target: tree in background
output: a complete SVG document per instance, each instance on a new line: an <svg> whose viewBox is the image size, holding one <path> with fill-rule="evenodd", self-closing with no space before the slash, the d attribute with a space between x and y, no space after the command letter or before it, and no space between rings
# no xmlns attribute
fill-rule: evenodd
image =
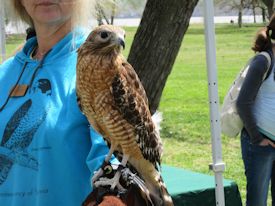
<svg viewBox="0 0 275 206"><path fill-rule="evenodd" d="M109 20L105 12L105 9L103 5L104 2L102 1L97 1L95 5L95 8L96 18L98 22L98 25L102 25L104 24L103 20L107 21L106 22L106 24L110 24Z"/></svg>
<svg viewBox="0 0 275 206"><path fill-rule="evenodd" d="M249 9L252 4L253 6L253 0L229 0L231 1L225 0L215 0L216 5L217 5L221 8L225 9L225 8L229 11L238 11L238 24L241 29L243 22L242 16L243 18L243 13L244 9Z"/></svg>
<svg viewBox="0 0 275 206"><path fill-rule="evenodd" d="M96 8L95 6L96 13L96 17L98 21L99 26L100 25L104 23L109 24L114 24L114 18L124 14L126 12L133 11L130 13L136 13L136 15L141 16L143 10L145 5L146 0L138 0L140 1L132 0L100 0L96 1Z"/></svg>
<svg viewBox="0 0 275 206"><path fill-rule="evenodd" d="M243 14L244 4L245 3L244 0L240 0L240 2L238 6L238 23L239 27L242 27L242 18Z"/></svg>
<svg viewBox="0 0 275 206"><path fill-rule="evenodd" d="M274 12L274 0L261 0L266 6L268 11L268 15L269 19L270 19Z"/></svg>
<svg viewBox="0 0 275 206"><path fill-rule="evenodd" d="M159 105L161 95L168 77L171 71L185 33L189 25L189 22L194 9L199 0L147 0L144 12L141 21L134 38L129 54L128 61L132 64L141 80L146 91L148 97L151 113L155 112Z"/></svg>
<svg viewBox="0 0 275 206"><path fill-rule="evenodd" d="M262 21L265 22L266 22L266 15L267 17L266 12L267 8L265 4L264 4L262 0L250 0L251 2L251 6L253 11L254 19L254 23L256 23L256 10L258 7L261 11L262 17Z"/></svg>
<svg viewBox="0 0 275 206"><path fill-rule="evenodd" d="M244 10L252 10L252 12L254 16L254 23L256 23L256 9L259 8L263 17L263 22L267 21L266 20L266 10L268 10L268 17L269 19L272 15L273 14L274 0L229 0L231 1L225 0L215 0L216 5L219 5L219 7L223 8L227 7L229 11L236 10L238 11L238 23L239 27L242 27L242 18Z"/></svg>
<svg viewBox="0 0 275 206"><path fill-rule="evenodd" d="M268 12L268 18L270 19L274 11L273 6L274 8L274 0L246 0L246 8L249 9L251 8L253 12L254 18L254 23L256 23L256 18L255 20L256 12L256 8L260 8L262 12L263 22L266 22L266 9Z"/></svg>
<svg viewBox="0 0 275 206"><path fill-rule="evenodd" d="M111 8L112 6L111 11L111 24L113 25L114 24L114 20L116 13L116 0L114 0L112 1L112 5Z"/></svg>

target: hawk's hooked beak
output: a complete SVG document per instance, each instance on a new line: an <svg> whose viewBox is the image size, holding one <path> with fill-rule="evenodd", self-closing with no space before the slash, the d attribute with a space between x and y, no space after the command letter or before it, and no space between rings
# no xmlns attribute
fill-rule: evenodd
<svg viewBox="0 0 275 206"><path fill-rule="evenodd" d="M124 50L125 48L125 43L124 39L119 37L118 40L119 45L123 47Z"/></svg>

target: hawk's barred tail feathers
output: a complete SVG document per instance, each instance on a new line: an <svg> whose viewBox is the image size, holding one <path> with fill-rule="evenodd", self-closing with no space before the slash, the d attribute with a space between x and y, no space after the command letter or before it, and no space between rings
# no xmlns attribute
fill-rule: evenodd
<svg viewBox="0 0 275 206"><path fill-rule="evenodd" d="M167 188L161 176L160 175L159 183L160 185L161 195L164 202L164 204L162 205L167 206L174 206L172 199L169 193L168 192Z"/></svg>
<svg viewBox="0 0 275 206"><path fill-rule="evenodd" d="M162 178L160 172L156 170L156 169L149 161L144 159L140 159L139 161L135 162L134 163L134 167L139 169L138 170L138 171L143 170L143 171L144 172L140 173L141 177L145 182L146 187L147 187L150 192L150 197L154 204L154 206L173 206L173 202L171 197L170 196Z"/></svg>
<svg viewBox="0 0 275 206"><path fill-rule="evenodd" d="M167 188L161 176L160 176L159 180L160 190L161 195L163 200L164 200L164 206L173 206L173 202L171 197L168 192ZM162 113L158 111L157 111L152 115L152 119L153 121L155 126L155 130L158 135L160 135L161 126L160 126L162 119L163 121Z"/></svg>

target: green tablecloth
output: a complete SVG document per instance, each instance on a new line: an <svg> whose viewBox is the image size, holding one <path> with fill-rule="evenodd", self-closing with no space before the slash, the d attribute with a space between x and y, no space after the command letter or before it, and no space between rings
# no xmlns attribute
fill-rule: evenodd
<svg viewBox="0 0 275 206"><path fill-rule="evenodd" d="M215 206L215 181L214 176L207 175L190 171L183 169L164 165L162 168L162 175L169 192L173 199L175 206ZM225 206L241 206L242 204L237 184L233 181L228 180L224 179L223 184L224 184L225 202Z"/></svg>

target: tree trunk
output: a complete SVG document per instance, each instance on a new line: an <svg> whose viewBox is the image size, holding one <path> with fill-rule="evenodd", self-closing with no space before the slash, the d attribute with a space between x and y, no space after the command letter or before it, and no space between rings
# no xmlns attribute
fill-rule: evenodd
<svg viewBox="0 0 275 206"><path fill-rule="evenodd" d="M98 23L98 25L103 25L104 23L103 24L103 19L105 20L107 24L111 24L110 23L107 17L103 8L100 4L101 3L97 2L95 7L96 11L96 16Z"/></svg>
<svg viewBox="0 0 275 206"><path fill-rule="evenodd" d="M154 113L158 107L160 100L167 78L171 71L181 44L184 35L187 30L192 13L198 1L199 0L148 0L145 7L141 22L137 30L129 55L128 60L133 66L142 82L147 94L151 113Z"/></svg>
<svg viewBox="0 0 275 206"><path fill-rule="evenodd" d="M254 23L256 23L256 4L255 0L253 0L252 3L252 7L253 13Z"/></svg>
<svg viewBox="0 0 275 206"><path fill-rule="evenodd" d="M266 22L266 13L265 8L262 7L261 10L262 8L262 16L263 22Z"/></svg>
<svg viewBox="0 0 275 206"><path fill-rule="evenodd" d="M242 26L242 12L243 11L239 10L238 15L238 23L240 29Z"/></svg>
<svg viewBox="0 0 275 206"><path fill-rule="evenodd" d="M266 6L268 10L268 14L269 18L270 19L273 14L274 10L273 11L274 0L262 0L262 1Z"/></svg>
<svg viewBox="0 0 275 206"><path fill-rule="evenodd" d="M112 5L111 18L111 22L110 22L113 26L114 22L114 18L116 13L116 0L113 0Z"/></svg>
<svg viewBox="0 0 275 206"><path fill-rule="evenodd" d="M103 23L102 19L101 8L99 4L100 3L96 3L95 8L96 12L96 16L98 23L98 25L102 25Z"/></svg>
<svg viewBox="0 0 275 206"><path fill-rule="evenodd" d="M243 0L241 0L240 3L238 15L238 23L240 29L242 26L242 16L244 4Z"/></svg>

